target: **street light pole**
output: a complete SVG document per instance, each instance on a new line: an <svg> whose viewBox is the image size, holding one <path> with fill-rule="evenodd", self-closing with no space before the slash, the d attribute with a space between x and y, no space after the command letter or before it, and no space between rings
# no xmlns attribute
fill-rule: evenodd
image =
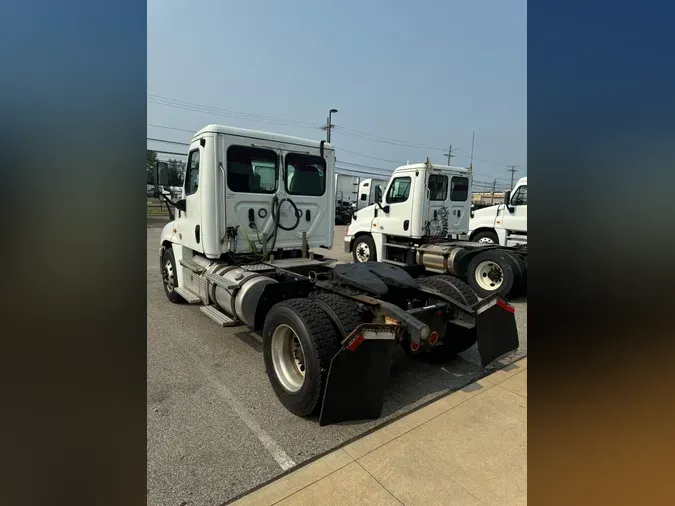
<svg viewBox="0 0 675 506"><path fill-rule="evenodd" d="M330 143L331 137L331 131L333 127L331 120L332 120L332 113L336 113L339 111L336 109L330 109L328 118L327 119L327 125L323 128L327 130L327 142Z"/></svg>

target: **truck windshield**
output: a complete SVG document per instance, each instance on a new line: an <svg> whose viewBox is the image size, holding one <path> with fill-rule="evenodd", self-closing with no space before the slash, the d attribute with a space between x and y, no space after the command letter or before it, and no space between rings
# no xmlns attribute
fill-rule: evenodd
<svg viewBox="0 0 675 506"><path fill-rule="evenodd" d="M285 159L285 182L287 192L292 195L320 196L324 195L326 186L326 160L319 156L294 153L288 153Z"/></svg>

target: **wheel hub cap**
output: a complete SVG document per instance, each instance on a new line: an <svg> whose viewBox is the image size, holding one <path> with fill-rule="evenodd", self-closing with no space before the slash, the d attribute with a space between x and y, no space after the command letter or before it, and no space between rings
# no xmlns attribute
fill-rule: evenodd
<svg viewBox="0 0 675 506"><path fill-rule="evenodd" d="M500 266L494 262L490 261L485 261L478 265L475 272L476 283L483 289L491 291L497 290L503 282L504 275Z"/></svg>
<svg viewBox="0 0 675 506"><path fill-rule="evenodd" d="M358 245L357 250L357 257L360 262L365 262L369 260L370 254L369 246L366 244L361 243L363 244Z"/></svg>
<svg viewBox="0 0 675 506"><path fill-rule="evenodd" d="M304 351L297 335L293 329L287 325L283 324L277 327L274 331L271 340L271 353L273 365L277 378L284 389L290 392L297 392L302 387L305 377L306 365Z"/></svg>

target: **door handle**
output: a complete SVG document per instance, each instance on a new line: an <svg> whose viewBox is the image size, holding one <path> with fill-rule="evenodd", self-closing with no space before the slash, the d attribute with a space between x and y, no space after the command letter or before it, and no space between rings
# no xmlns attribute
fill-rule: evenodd
<svg viewBox="0 0 675 506"><path fill-rule="evenodd" d="M433 217L434 215L434 219L437 219L437 210L434 210Z"/></svg>
<svg viewBox="0 0 675 506"><path fill-rule="evenodd" d="M307 209L305 213L306 221L311 221L311 213L309 209Z"/></svg>

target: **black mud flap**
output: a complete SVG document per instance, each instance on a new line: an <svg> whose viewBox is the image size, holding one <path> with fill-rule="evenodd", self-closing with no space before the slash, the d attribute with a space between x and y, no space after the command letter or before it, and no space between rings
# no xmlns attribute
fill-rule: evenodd
<svg viewBox="0 0 675 506"><path fill-rule="evenodd" d="M364 339L352 352L347 346L343 346L332 359L327 379L319 421L321 426L348 421L376 419L380 416L384 399L384 393L388 380L392 357L396 344L395 339Z"/></svg>
<svg viewBox="0 0 675 506"><path fill-rule="evenodd" d="M481 358L481 363L484 368L493 361L507 353L516 350L519 346L518 333L515 318L515 309L501 299L494 299L487 304L477 310L476 322L478 350Z"/></svg>

